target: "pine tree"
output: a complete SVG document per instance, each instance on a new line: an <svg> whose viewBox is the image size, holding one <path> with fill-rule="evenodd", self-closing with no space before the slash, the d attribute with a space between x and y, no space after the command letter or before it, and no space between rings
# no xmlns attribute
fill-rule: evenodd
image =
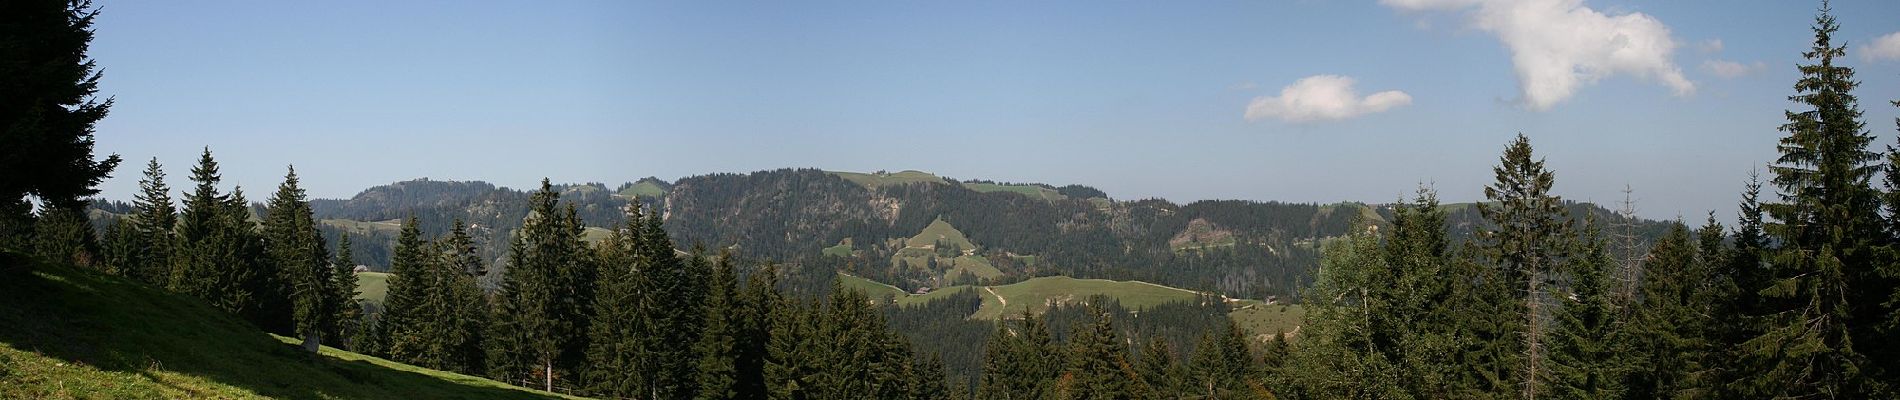
<svg viewBox="0 0 1900 400"><path fill-rule="evenodd" d="M294 332L303 339L303 346L306 351L316 353L325 333L334 331L337 323L335 312L341 306L336 297L336 270L331 267L327 247L318 229L305 193L299 186L299 180L293 167L288 170L284 181L270 200L267 217L263 224L270 263L290 286L288 301L293 307Z"/></svg>
<svg viewBox="0 0 1900 400"><path fill-rule="evenodd" d="M430 245L422 238L418 219L412 216L404 220L391 253L391 260L382 312L378 322L380 342L386 345L388 359L438 369L442 363L429 350L426 325L435 322L424 308L429 306L428 296L436 290L429 285L435 281L429 276L433 259L429 250Z"/></svg>
<svg viewBox="0 0 1900 400"><path fill-rule="evenodd" d="M125 218L120 218L110 222L102 233L99 241L100 255L100 270L109 274L125 276L136 279L130 275L138 271L141 258L142 244L134 223Z"/></svg>
<svg viewBox="0 0 1900 400"><path fill-rule="evenodd" d="M592 263L581 240L583 229L573 207L558 207L558 195L545 178L540 189L530 197L531 212L520 229L510 254L508 271L503 277L495 321L501 328L497 333L514 337L494 337L503 348L490 358L509 358L514 360L489 360L505 367L531 367L533 371L495 371L507 376L534 376L540 380L544 389L553 390L555 381L563 375L571 373L585 353L594 272Z"/></svg>
<svg viewBox="0 0 1900 400"><path fill-rule="evenodd" d="M83 199L99 193L95 186L108 176L121 160L115 153L102 160L93 160L95 124L106 116L114 101L109 98L100 102L96 97L100 76L95 63L86 55L93 36L92 25L98 13L89 1L8 2L0 6L0 61L0 87L8 88L6 96L0 98L0 150L0 187L0 211L9 215L0 215L0 245L19 244L29 209L28 195L40 200L42 209L83 210L86 204Z"/></svg>
<svg viewBox="0 0 1900 400"><path fill-rule="evenodd" d="M1881 337L1871 316L1891 293L1879 291L1877 242L1884 232L1877 219L1880 209L1878 194L1869 185L1878 155L1867 149L1873 137L1864 131L1858 104L1851 92L1857 85L1852 69L1834 64L1835 59L1845 56L1845 46L1835 46L1831 39L1839 28L1825 3L1815 19L1813 47L1803 55L1816 64L1800 65L1801 76L1790 99L1808 109L1787 112L1777 162L1771 166L1772 183L1780 189L1782 202L1763 204L1764 211L1776 222L1765 225L1768 233L1781 248L1773 254L1774 278L1759 294L1769 298L1764 333L1744 343L1744 365L1757 366L1738 387L1739 394L1751 397L1821 397L1862 398L1883 397L1885 383L1873 379L1874 367L1856 345L1880 343L1891 338Z"/></svg>
<svg viewBox="0 0 1900 400"><path fill-rule="evenodd" d="M1188 367L1189 383L1192 387L1184 388L1186 392L1201 395L1205 398L1242 399L1275 398L1258 378L1261 372L1246 342L1245 333L1230 320L1204 334L1196 346ZM1348 389L1369 396L1371 391ZM1322 393L1309 393L1317 397L1327 397ZM1373 388L1379 385L1369 385L1363 387Z"/></svg>
<svg viewBox="0 0 1900 400"><path fill-rule="evenodd" d="M1134 372L1127 353L1127 349L1118 336L1110 318L1106 313L1096 312L1096 321L1078 329L1071 339L1072 351L1067 375L1073 380L1065 399L1134 399L1144 397L1137 394L1146 392L1145 387L1137 388L1141 381L1128 379Z"/></svg>
<svg viewBox="0 0 1900 400"><path fill-rule="evenodd" d="M817 399L812 391L814 384L813 370L819 362L813 342L818 339L810 333L815 330L813 313L795 300L780 298L770 311L772 321L768 347L768 356L763 366L763 373L768 399L781 400Z"/></svg>
<svg viewBox="0 0 1900 400"><path fill-rule="evenodd" d="M1012 326L1006 322L999 322L997 331L987 343L983 370L979 389L981 398L1012 400L1042 400L1055 398L1057 379L1066 367L1063 363L1062 350L1055 344L1048 327L1041 318L1025 310L1018 325Z"/></svg>
<svg viewBox="0 0 1900 400"><path fill-rule="evenodd" d="M436 286L441 294L443 315L438 317L444 324L446 333L439 337L447 342L442 346L448 351L448 369L459 372L472 373L483 370L485 358L483 329L487 326L487 302L484 294L477 284L477 278L486 273L486 267L472 238L467 231L467 225L458 217L452 222L449 236L439 243L444 247L439 269L433 276L437 281Z"/></svg>
<svg viewBox="0 0 1900 400"><path fill-rule="evenodd" d="M1553 268L1564 261L1571 231L1569 220L1561 199L1550 193L1555 177L1534 154L1527 138L1520 133L1504 152L1494 170L1497 181L1484 189L1487 202L1477 204L1479 213L1496 228L1480 232L1480 245L1487 260L1495 265L1504 281L1519 288L1517 296L1519 306L1512 307L1519 320L1514 328L1518 341L1512 378L1520 397L1530 399L1544 392L1549 372L1546 343L1548 321L1547 290L1554 273Z"/></svg>
<svg viewBox="0 0 1900 400"><path fill-rule="evenodd" d="M1140 358L1136 368L1145 384L1157 395L1153 398L1157 400L1170 399L1180 399L1183 390L1180 386L1181 371L1176 362L1171 348L1166 340L1158 335L1149 340L1140 352Z"/></svg>
<svg viewBox="0 0 1900 400"><path fill-rule="evenodd" d="M712 271L704 313L703 332L694 348L698 356L697 373L698 390L695 398L704 400L739 399L739 376L737 372L739 330L736 273L731 263L731 254L722 254Z"/></svg>
<svg viewBox="0 0 1900 400"><path fill-rule="evenodd" d="M767 394L765 372L766 363L770 358L770 347L775 329L773 313L782 300L777 290L778 268L774 265L768 264L749 279L741 295L739 324L738 359L735 367L739 380L738 397L752 399L765 398Z"/></svg>
<svg viewBox="0 0 1900 400"><path fill-rule="evenodd" d="M135 195L133 203L135 211L130 229L134 230L139 248L130 258L126 275L150 285L164 286L168 280L176 237L174 231L179 221L170 193L170 189L164 181L165 175L157 159L151 158L139 183L140 193Z"/></svg>
<svg viewBox="0 0 1900 400"><path fill-rule="evenodd" d="M1566 293L1557 297L1561 306L1554 312L1551 341L1551 397L1563 399L1601 399L1624 398L1630 360L1626 341L1635 339L1625 334L1626 325L1620 318L1621 313L1614 303L1615 280L1612 276L1617 264L1606 248L1606 244L1593 219L1587 225L1576 257L1572 258L1566 268L1570 282Z"/></svg>
<svg viewBox="0 0 1900 400"><path fill-rule="evenodd" d="M363 307L356 298L358 286L354 268L357 264L354 257L354 253L349 234L344 232L339 238L336 253L329 266L333 269L330 299L336 306L332 318L336 321L335 328L324 336L332 339L331 346L368 354L358 349L356 339L364 328L362 321Z"/></svg>
<svg viewBox="0 0 1900 400"><path fill-rule="evenodd" d="M630 211L625 223L609 236L595 245L600 263L600 271L592 311L584 380L591 395L607 397L639 397L647 394L650 373L643 350L647 323L643 293L647 292L644 280L645 263L638 252L646 225L643 214L637 211Z"/></svg>
<svg viewBox="0 0 1900 400"><path fill-rule="evenodd" d="M927 356L918 358L913 368L915 372L908 391L911 393L910 400L950 400L952 391L945 374L945 366L941 358L934 353Z"/></svg>
<svg viewBox="0 0 1900 400"><path fill-rule="evenodd" d="M35 254L48 261L81 266L92 266L98 252L91 223L87 220L84 209L68 208L49 208L41 210L40 214L35 220L32 244Z"/></svg>
<svg viewBox="0 0 1900 400"><path fill-rule="evenodd" d="M234 188L231 194L220 194L216 186L220 180L217 164L207 147L192 172L194 191L185 197L185 208L181 214L169 283L172 289L204 300L228 313L236 315L269 332L288 332L290 321L287 304L276 275L263 265L264 250L241 188Z"/></svg>

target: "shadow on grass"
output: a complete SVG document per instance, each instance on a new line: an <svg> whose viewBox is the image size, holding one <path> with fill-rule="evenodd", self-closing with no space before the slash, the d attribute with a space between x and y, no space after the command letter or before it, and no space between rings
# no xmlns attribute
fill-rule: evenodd
<svg viewBox="0 0 1900 400"><path fill-rule="evenodd" d="M227 397L252 393L268 397L298 399L341 398L432 398L465 399L500 398L555 398L549 395L500 386L490 381L457 382L448 377L398 369L364 360L351 360L308 354L204 303L125 280L67 266L32 264L21 273L18 265L0 265L0 270L13 269L0 277L0 344L103 370L138 374L156 387L165 386L198 396ZM195 377L208 382L203 388L172 381ZM0 256L0 262L21 263L21 258Z"/></svg>

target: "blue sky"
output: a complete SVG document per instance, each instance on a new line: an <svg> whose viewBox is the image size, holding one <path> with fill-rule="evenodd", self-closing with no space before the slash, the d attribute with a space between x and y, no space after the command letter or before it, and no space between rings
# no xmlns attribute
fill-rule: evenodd
<svg viewBox="0 0 1900 400"><path fill-rule="evenodd" d="M1816 4L1794 1L1367 0L1363 1L1081 2L150 2L104 1L91 54L106 71L101 90L118 102L99 129L99 150L129 159L103 188L108 199L130 199L145 160L157 156L180 188L199 149L210 145L232 181L260 200L281 180L285 164L293 164L316 197L347 197L368 186L412 178L484 180L519 189L540 180L607 182L789 167L861 171L918 169L958 178L1089 184L1120 198L1389 202L1430 181L1448 202L1479 199L1501 148L1518 132L1526 133L1557 174L1557 193L1578 200L1618 201L1625 183L1634 188L1643 216L1697 220L1710 209L1729 219L1748 171L1770 162ZM1879 144L1893 143L1900 86L1900 35L1900 1L1838 1L1833 4L1862 87L1858 92Z"/></svg>

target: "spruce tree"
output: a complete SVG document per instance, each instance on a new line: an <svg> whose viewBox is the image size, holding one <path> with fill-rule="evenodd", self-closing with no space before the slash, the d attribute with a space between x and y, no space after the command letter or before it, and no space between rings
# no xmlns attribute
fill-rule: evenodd
<svg viewBox="0 0 1900 400"><path fill-rule="evenodd" d="M1561 306L1554 312L1551 341L1551 397L1563 399L1600 399L1625 398L1625 378L1629 373L1630 358L1626 341L1636 339L1626 334L1627 324L1620 319L1621 313L1614 303L1612 272L1616 265L1593 218L1586 226L1577 254L1566 266L1569 280L1568 290L1557 298Z"/></svg>
<svg viewBox="0 0 1900 400"><path fill-rule="evenodd" d="M1139 394L1147 392L1145 387L1137 387L1142 381L1128 379L1134 372L1125 346L1119 338L1107 313L1097 312L1094 323L1079 327L1071 339L1070 346L1072 350L1067 375L1070 382L1066 399L1088 400L1113 399L1133 399L1140 398Z"/></svg>
<svg viewBox="0 0 1900 400"><path fill-rule="evenodd" d="M600 265L591 318L584 381L591 394L604 397L638 397L646 395L650 373L643 350L646 332L643 295L646 291L643 260L638 253L645 226L644 215L637 211L630 211L625 223L607 238L594 244Z"/></svg>
<svg viewBox="0 0 1900 400"><path fill-rule="evenodd" d="M1548 333L1548 286L1555 273L1553 269L1565 260L1571 234L1568 215L1560 198L1550 193L1555 177L1534 154L1527 137L1520 133L1505 150L1494 170L1496 182L1483 189L1487 202L1477 204L1480 215L1496 227L1480 232L1479 243L1486 260L1498 269L1503 282L1517 287L1516 306L1510 307L1518 322L1513 324L1514 337L1500 339L1516 341L1514 360L1506 363L1514 366L1510 381L1515 385L1520 398L1533 398L1545 391L1549 370L1546 340Z"/></svg>
<svg viewBox="0 0 1900 400"><path fill-rule="evenodd" d="M1825 4L1815 18L1813 47L1802 55L1814 63L1800 66L1801 76L1790 99L1805 109L1786 112L1779 157L1771 168L1772 182L1780 191L1781 201L1762 205L1772 222L1764 228L1779 246L1772 258L1774 273L1769 285L1759 292L1768 302L1762 334L1745 342L1743 364L1759 369L1744 372L1737 393L1750 397L1832 397L1855 398L1883 397L1885 384L1869 374L1879 373L1857 346L1892 341L1880 335L1872 318L1891 293L1881 291L1878 267L1884 261L1877 248L1884 232L1877 218L1880 211L1879 197L1870 184L1878 155L1867 148L1873 137L1862 129L1861 112L1852 91L1857 86L1852 69L1834 64L1836 59L1845 56L1845 47L1832 44L1832 36L1840 29Z"/></svg>
<svg viewBox="0 0 1900 400"><path fill-rule="evenodd" d="M391 253L391 260L382 312L378 324L380 341L386 345L388 359L438 369L442 364L430 350L429 342L434 338L427 337L428 325L435 322L425 308L431 306L428 297L438 290L429 286L436 281L431 276L433 259L429 243L422 238L418 219L412 216L404 220Z"/></svg>
<svg viewBox="0 0 1900 400"><path fill-rule="evenodd" d="M1146 386L1156 393L1156 400L1171 399L1180 400L1183 390L1180 386L1180 376L1182 372L1176 362L1170 346L1166 340L1158 335L1146 342L1140 353L1140 358L1136 368Z"/></svg>
<svg viewBox="0 0 1900 400"><path fill-rule="evenodd" d="M363 308L356 298L358 286L354 268L357 264L354 257L354 252L348 232L339 237L336 253L330 264L333 282L331 286L330 301L338 306L334 308L332 317L336 323L332 331L324 335L331 339L332 347L345 348L361 353L365 353L358 349L355 339L363 328L362 318Z"/></svg>
<svg viewBox="0 0 1900 400"><path fill-rule="evenodd" d="M587 327L586 318L589 313L594 273L591 261L581 240L583 229L573 207L559 207L557 193L545 178L540 189L530 197L530 213L519 230L509 256L509 267L502 280L495 323L505 328L496 333L513 336L495 338L503 347L494 358L510 358L515 360L489 360L503 366L532 368L532 371L496 371L508 376L531 376L539 379L544 389L553 391L555 381L571 373L585 353Z"/></svg>
<svg viewBox="0 0 1900 400"><path fill-rule="evenodd" d="M137 272L141 260L142 244L135 223L126 218L120 218L112 221L107 225L99 240L100 270L109 274L124 276L137 280L138 278L131 275Z"/></svg>
<svg viewBox="0 0 1900 400"><path fill-rule="evenodd" d="M737 366L739 351L737 342L740 338L739 306L737 302L737 281L730 254L722 254L713 269L704 310L703 332L694 348L698 356L697 367L697 393L695 398L704 400L739 399L740 393Z"/></svg>
<svg viewBox="0 0 1900 400"><path fill-rule="evenodd" d="M139 183L140 192L136 194L132 203L135 211L130 228L134 231L139 247L130 261L126 275L150 285L163 287L168 281L176 238L174 230L179 222L170 193L170 189L164 181L165 175L157 159L151 158Z"/></svg>
<svg viewBox="0 0 1900 400"><path fill-rule="evenodd" d="M751 276L741 294L739 324L738 359L735 367L739 382L738 397L755 399L767 397L765 373L766 364L770 357L770 348L776 328L773 323L774 308L783 302L777 290L778 268L774 265L769 264Z"/></svg>
<svg viewBox="0 0 1900 400"><path fill-rule="evenodd" d="M436 286L441 293L443 315L439 317L448 333L440 337L447 342L442 346L448 351L448 369L460 372L471 373L483 370L485 355L483 334L487 325L487 299L477 283L478 277L486 273L486 267L472 238L467 231L467 227L459 217L452 222L449 236L439 242L444 248L441 254L442 260L437 271L433 276L437 281Z"/></svg>
<svg viewBox="0 0 1900 400"><path fill-rule="evenodd" d="M97 246L92 227L85 214L85 210L77 208L48 208L42 210L35 219L32 243L35 254L41 258L51 262L82 266L91 266L98 253Z"/></svg>
<svg viewBox="0 0 1900 400"><path fill-rule="evenodd" d="M304 190L299 187L299 181L293 166L288 171L282 184L270 200L267 217L263 224L269 261L290 287L288 301L293 307L294 332L302 338L304 350L316 353L325 333L334 331L337 323L336 310L341 306L336 297L336 271L330 264L327 248L317 226Z"/></svg>
<svg viewBox="0 0 1900 400"><path fill-rule="evenodd" d="M96 63L87 56L98 11L89 1L44 1L36 2L7 2L0 6L0 61L0 86L8 89L0 99L0 150L0 187L0 229L0 245L20 245L30 208L28 195L40 200L42 209L83 210L86 204L83 199L99 193L95 186L108 176L121 160L115 153L101 160L94 160L94 127L105 116L114 102L109 98L101 101L96 97L100 76Z"/></svg>

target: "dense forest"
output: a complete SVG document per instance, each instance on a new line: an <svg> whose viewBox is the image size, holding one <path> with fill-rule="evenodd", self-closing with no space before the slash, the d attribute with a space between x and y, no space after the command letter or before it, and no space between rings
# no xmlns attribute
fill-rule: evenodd
<svg viewBox="0 0 1900 400"><path fill-rule="evenodd" d="M206 148L175 200L158 159L149 160L133 202L91 200L120 158L93 159L93 126L113 103L91 101L99 76L83 55L93 12L79 2L38 21L53 37L52 68L0 71L36 90L0 100L6 171L0 189L0 276L23 273L22 257L79 266L195 298L267 331L301 339L306 352L323 344L421 366L591 397L689 399L875 399L1788 398L1894 398L1900 392L1900 246L1900 146L1879 147L1862 117L1853 70L1835 63L1848 52L1832 38L1840 27L1824 6L1816 19L1772 167L1740 188L1737 218L1651 223L1551 194L1558 180L1522 133L1505 145L1480 203L1448 208L1428 186L1406 201L1381 206L1205 201L1178 206L1162 200L1111 201L1090 187L1028 184L1062 195L1061 199L969 188L996 182L951 180L865 185L825 171L796 169L641 181L609 191L605 184L553 185L523 193L478 182L411 181L367 191L350 200L310 200L293 166L261 203L222 183L220 165ZM920 250L919 259L990 257L1003 273L993 281L1052 275L1148 280L1211 292L1194 300L1133 309L1106 297L1061 304L992 321L968 319L982 298L968 289L917 305L882 301L836 282L840 270L905 286L944 283L901 259ZM1309 311L1298 331L1249 336L1229 316L1225 295L1294 298ZM355 267L369 258L387 259L388 298L375 309L356 301ZM917 246L915 235L941 223L960 231ZM395 223L394 231L338 227L332 220Z"/></svg>

